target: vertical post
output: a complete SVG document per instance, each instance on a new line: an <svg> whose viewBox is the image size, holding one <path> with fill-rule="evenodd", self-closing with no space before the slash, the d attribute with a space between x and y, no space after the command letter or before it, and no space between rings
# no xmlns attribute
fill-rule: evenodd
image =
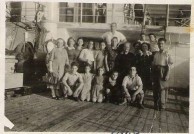
<svg viewBox="0 0 194 134"><path fill-rule="evenodd" d="M96 14L95 13L96 8L95 7L95 3L93 3L92 6L93 18L93 23L95 23Z"/></svg>
<svg viewBox="0 0 194 134"><path fill-rule="evenodd" d="M82 18L83 10L83 6L81 2L80 5L81 3L80 8L80 24L82 24Z"/></svg>
<svg viewBox="0 0 194 134"><path fill-rule="evenodd" d="M143 22L143 26L145 26L146 14L146 4L144 4L144 8L143 12L144 10Z"/></svg>
<svg viewBox="0 0 194 134"><path fill-rule="evenodd" d="M115 8L114 4L112 4L112 23L114 20L114 14Z"/></svg>
<svg viewBox="0 0 194 134"><path fill-rule="evenodd" d="M164 28L164 38L166 38L166 33L169 22L169 4L167 4L166 7L166 22Z"/></svg>

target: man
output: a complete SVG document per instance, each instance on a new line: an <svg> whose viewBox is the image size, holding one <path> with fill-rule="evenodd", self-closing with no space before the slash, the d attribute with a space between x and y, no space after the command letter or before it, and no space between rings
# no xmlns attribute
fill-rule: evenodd
<svg viewBox="0 0 194 134"><path fill-rule="evenodd" d="M117 23L113 22L115 23L111 23L111 31L109 32L107 32L102 35L102 39L106 41L107 45L111 45L111 41L113 37L117 37L118 41L119 44L118 45L125 43L126 41L126 37L121 33L117 31Z"/></svg>
<svg viewBox="0 0 194 134"><path fill-rule="evenodd" d="M133 64L134 66L134 54L131 53L130 50L131 43L127 42L125 42L124 47L121 53L117 55L116 59L115 60L115 67L117 71L122 75L120 76L124 76L123 77L127 75L129 69Z"/></svg>
<svg viewBox="0 0 194 134"><path fill-rule="evenodd" d="M165 109L166 97L166 91L168 88L168 83L170 72L170 66L173 64L172 59L168 52L166 51L165 51L164 47L166 43L166 39L162 38L161 37L158 41L158 43L159 51L155 53L153 60L153 65L152 69L153 77L153 87L154 105L155 109L158 110Z"/></svg>
<svg viewBox="0 0 194 134"><path fill-rule="evenodd" d="M77 102L78 101L80 100L78 98L80 94L83 87L83 80L81 74L80 74L77 72L78 68L78 64L74 62L71 65L71 71L66 73L64 77L62 83L63 81L64 89L64 97L66 98L68 96L72 96L73 94L73 96Z"/></svg>
<svg viewBox="0 0 194 134"><path fill-rule="evenodd" d="M144 109L144 106L142 104L144 97L144 91L142 90L143 88L142 80L141 79L137 74L136 67L132 66L130 69L130 71L128 75L124 77L122 85L124 90L125 95L125 99L123 103L119 104L121 105L127 103L125 102L132 103L133 103L137 101L139 105L139 109L140 108Z"/></svg>

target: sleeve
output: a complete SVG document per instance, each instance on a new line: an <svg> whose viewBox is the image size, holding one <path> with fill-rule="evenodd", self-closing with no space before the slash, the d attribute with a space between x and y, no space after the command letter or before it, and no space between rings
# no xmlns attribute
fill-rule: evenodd
<svg viewBox="0 0 194 134"><path fill-rule="evenodd" d="M65 74L62 81L63 83L67 81L69 75L70 74L66 73Z"/></svg>
<svg viewBox="0 0 194 134"><path fill-rule="evenodd" d="M83 49L80 53L79 57L80 59L84 59L85 51L85 49Z"/></svg>
<svg viewBox="0 0 194 134"><path fill-rule="evenodd" d="M127 86L127 82L128 78L129 77L125 76L122 83L122 86L125 87Z"/></svg>
<svg viewBox="0 0 194 134"><path fill-rule="evenodd" d="M168 63L166 64L171 65L173 64L173 61L171 55L168 54Z"/></svg>
<svg viewBox="0 0 194 134"><path fill-rule="evenodd" d="M105 33L100 37L104 40L105 40L107 35L107 33Z"/></svg>
<svg viewBox="0 0 194 134"><path fill-rule="evenodd" d="M143 85L141 78L138 76L137 79L137 85L139 86Z"/></svg>
<svg viewBox="0 0 194 134"><path fill-rule="evenodd" d="M126 39L126 38L121 32L120 35L120 39L121 41L125 41Z"/></svg>
<svg viewBox="0 0 194 134"><path fill-rule="evenodd" d="M49 61L53 61L54 60L55 50L54 48L51 52L51 55L49 57Z"/></svg>
<svg viewBox="0 0 194 134"><path fill-rule="evenodd" d="M78 79L80 83L83 83L83 79L81 74L79 74Z"/></svg>

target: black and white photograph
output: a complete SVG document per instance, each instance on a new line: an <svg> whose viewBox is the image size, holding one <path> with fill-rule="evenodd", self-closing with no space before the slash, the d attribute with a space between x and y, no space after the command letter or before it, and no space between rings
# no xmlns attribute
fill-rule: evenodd
<svg viewBox="0 0 194 134"><path fill-rule="evenodd" d="M5 1L5 34L5 54L5 82L4 95L4 113L7 119L15 125L11 128L4 126L4 132L105 132L113 134L121 134L126 133L130 134L149 133L189 133L190 101L190 41L192 4L163 4L134 2L122 3L106 3L83 2L79 1L75 2L63 1L63 2L19 1Z"/></svg>

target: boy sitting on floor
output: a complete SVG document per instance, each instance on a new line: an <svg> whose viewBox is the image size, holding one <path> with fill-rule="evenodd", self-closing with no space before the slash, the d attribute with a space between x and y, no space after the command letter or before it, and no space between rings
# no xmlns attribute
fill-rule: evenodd
<svg viewBox="0 0 194 134"><path fill-rule="evenodd" d="M110 102L118 104L119 103L120 91L119 93L120 89L118 83L118 78L117 80L118 76L118 72L117 71L113 71L111 75L107 80L105 95L106 99L106 102Z"/></svg>
<svg viewBox="0 0 194 134"><path fill-rule="evenodd" d="M74 62L72 62L71 67L71 71L66 73L64 77L62 83L63 81L64 88L63 90L65 99L68 96L72 96L72 94L76 101L79 101L79 98L78 98L83 87L83 80L81 74L80 74L77 72L78 68L78 64Z"/></svg>

